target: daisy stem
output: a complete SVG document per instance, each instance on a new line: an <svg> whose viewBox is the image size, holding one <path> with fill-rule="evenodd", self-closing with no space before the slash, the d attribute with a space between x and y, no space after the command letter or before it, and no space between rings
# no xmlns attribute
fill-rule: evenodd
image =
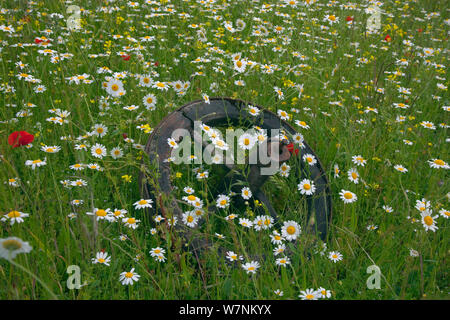
<svg viewBox="0 0 450 320"><path fill-rule="evenodd" d="M300 288L298 280L295 269L294 268L291 262L290 266L292 270L292 272L295 282L297 286L297 288L301 289ZM306 285L306 283L303 284ZM303 260L302 262L303 265ZM304 259L300 259L302 260Z"/></svg>
<svg viewBox="0 0 450 320"><path fill-rule="evenodd" d="M15 262L11 259L7 260L13 265L28 274L41 284L49 293L54 300L59 300L58 298L46 284L38 277L26 268L19 264Z"/></svg>

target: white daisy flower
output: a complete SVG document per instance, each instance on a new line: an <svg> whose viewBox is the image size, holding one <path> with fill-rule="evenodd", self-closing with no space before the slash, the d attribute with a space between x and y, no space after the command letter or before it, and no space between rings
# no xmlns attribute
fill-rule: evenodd
<svg viewBox="0 0 450 320"><path fill-rule="evenodd" d="M242 267L245 271L246 269L247 274L255 274L257 270L260 266L260 264L256 261L251 261L251 262L243 264Z"/></svg>
<svg viewBox="0 0 450 320"><path fill-rule="evenodd" d="M136 210L144 208L152 208L153 199L141 199L140 200L134 203L133 205L134 205Z"/></svg>
<svg viewBox="0 0 450 320"><path fill-rule="evenodd" d="M299 190L301 194L308 195L313 195L316 189L313 181L312 181L308 179L303 179L298 186L298 190Z"/></svg>
<svg viewBox="0 0 450 320"><path fill-rule="evenodd" d="M307 163L311 166L315 165L317 162L317 161L314 155L308 153L304 155L303 156L303 161Z"/></svg>
<svg viewBox="0 0 450 320"><path fill-rule="evenodd" d="M242 187L241 194L242 198L246 200L250 199L252 197L252 193L250 189L251 188L245 187L243 189Z"/></svg>
<svg viewBox="0 0 450 320"><path fill-rule="evenodd" d="M421 221L426 231L432 230L431 231L435 232L438 228L436 225L436 220L438 217L438 215L432 215L432 211L428 209L422 212L421 213Z"/></svg>
<svg viewBox="0 0 450 320"><path fill-rule="evenodd" d="M97 143L91 147L91 152L92 156L96 157L101 159L107 155L107 150L105 146L101 144Z"/></svg>
<svg viewBox="0 0 450 320"><path fill-rule="evenodd" d="M128 272L122 272L120 275L119 280L122 284L123 285L133 285L133 283L139 281L140 275L138 275L135 271L134 272L135 268L133 268Z"/></svg>
<svg viewBox="0 0 450 320"><path fill-rule="evenodd" d="M328 258L335 263L342 260L343 258L342 254L336 251L331 251L330 253L329 251Z"/></svg>
<svg viewBox="0 0 450 320"><path fill-rule="evenodd" d="M251 149L255 144L256 143L256 139L254 135L247 133L245 133L241 135L238 140L238 144L242 149L247 150Z"/></svg>
<svg viewBox="0 0 450 320"><path fill-rule="evenodd" d="M234 261L243 260L243 256L237 254L232 251L228 251L227 253L226 251L226 257L229 261L233 262Z"/></svg>
<svg viewBox="0 0 450 320"><path fill-rule="evenodd" d="M15 237L7 237L9 238L0 239L0 258L8 259L14 259L18 253L27 253L31 251L32 249L28 242L25 242L19 238Z"/></svg>
<svg viewBox="0 0 450 320"><path fill-rule="evenodd" d="M95 264L103 264L109 266L110 266L109 262L110 264L111 257L107 255L109 254L106 252L97 252L95 258L92 258L92 263Z"/></svg>
<svg viewBox="0 0 450 320"><path fill-rule="evenodd" d="M299 297L303 300L317 300L319 297L317 293L314 289L306 289L305 291L301 291Z"/></svg>
<svg viewBox="0 0 450 320"><path fill-rule="evenodd" d="M281 229L282 236L287 240L292 241L292 240L296 240L300 233L301 233L301 229L297 222L296 222L292 220L288 220L290 221L285 221Z"/></svg>
<svg viewBox="0 0 450 320"><path fill-rule="evenodd" d="M224 195L219 195L216 201L216 206L219 208L225 208L229 206L230 202L230 198L228 196Z"/></svg>
<svg viewBox="0 0 450 320"><path fill-rule="evenodd" d="M339 192L340 197L344 202L345 203L351 203L356 201L357 199L357 195L349 191L345 190L342 189L340 193Z"/></svg>
<svg viewBox="0 0 450 320"><path fill-rule="evenodd" d="M10 225L14 225L16 223L23 223L24 221L23 217L24 218L28 217L29 215L28 213L18 212L20 211L13 210L6 214L2 216L2 217L0 220L4 222L9 221L10 223Z"/></svg>

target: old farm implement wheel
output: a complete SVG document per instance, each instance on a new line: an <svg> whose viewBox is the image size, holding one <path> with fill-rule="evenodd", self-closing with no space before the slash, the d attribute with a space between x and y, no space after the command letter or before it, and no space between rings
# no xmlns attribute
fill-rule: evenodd
<svg viewBox="0 0 450 320"><path fill-rule="evenodd" d="M154 199L155 203L154 213L177 218L178 223L174 225L174 230L183 237L192 249L196 250L210 246L207 236L201 237L195 231L199 226L189 227L181 222L186 203L174 197L173 192L179 188L174 186L174 164L167 160L172 158L173 147L167 141L172 137L178 145L188 136L191 141L200 142L201 152L208 146L196 132L195 127L199 122L209 127L250 127L267 132L267 156L278 166L289 163L290 173L289 181L277 182L275 172L271 175L261 174L261 168L267 167L267 164L248 162L249 154L246 154L245 173L232 163L212 164L209 171L221 170L208 192L215 197L220 194L240 194L243 183L249 187L253 195L252 200L246 202L240 197L235 197L236 208L248 206L257 198L256 205L251 207L255 214L266 214L272 216L275 222L285 220L282 211L291 205L289 212L304 216L301 224L302 232L318 235L323 241L326 237L328 226L331 217L332 207L330 191L325 172L318 158L306 142L302 141L298 144L292 144L294 137L302 137L295 129L272 112L257 106L259 110L256 115L249 112L249 104L242 101L225 98L213 98L208 105L202 100L189 103L166 116L153 131L144 149L148 156L140 176L141 191L144 197ZM298 193L304 203L302 208L292 199L286 199L264 190L264 186L269 181L279 183L280 194L284 194L286 190ZM314 182L315 190L313 195L301 195L296 186L305 178ZM210 204L206 210L206 214L219 211L216 206ZM313 155L314 165L304 161L304 155ZM282 133L275 136L271 135L272 130L277 130ZM192 168L193 164L189 163L178 165ZM187 134L175 134L181 130ZM196 167L201 167L203 163L198 163Z"/></svg>

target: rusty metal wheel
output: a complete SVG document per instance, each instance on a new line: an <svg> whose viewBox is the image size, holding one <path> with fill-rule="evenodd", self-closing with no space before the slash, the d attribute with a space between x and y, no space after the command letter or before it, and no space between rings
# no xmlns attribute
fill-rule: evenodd
<svg viewBox="0 0 450 320"><path fill-rule="evenodd" d="M248 109L249 104L243 101L226 98L211 98L209 105L202 100L189 103L181 107L164 118L154 130L149 138L145 148L148 158L143 164L143 170L139 178L142 193L145 198L153 198L156 205L153 209L153 213L171 214L181 222L183 211L180 207L180 202L171 195L174 190L171 180L172 174L170 162L165 161L171 156L172 150L167 141L177 129L186 129L194 138L194 121L200 121L208 126L237 125L244 123L255 125L267 130L278 129L285 133L285 137L291 138L298 133L292 126L272 112L256 105L251 104L260 109L259 115L255 117L249 114ZM307 219L302 227L308 233L317 234L323 241L326 237L332 211L331 193L327 178L319 159L307 143L303 141L303 145L298 154L294 152L289 141L283 140L276 140L269 136L269 143L276 144L280 149L277 159L281 163L290 160L295 167L295 179L302 179L306 177L314 182L316 190L313 196L305 196L307 207ZM269 198L276 199L271 195L265 194L263 186L269 177L258 174L261 164L249 165L249 173L245 176L233 169L233 165L221 165L226 169L220 182L216 185L215 192L219 193L228 187L232 191L236 180L245 179L251 190L254 197L262 203L263 209L254 209L267 211L275 220L282 218L272 204ZM179 222L175 227L176 232L181 234L193 250L197 250L209 246L209 242L194 235L193 230ZM305 164L301 157L306 154L314 155L317 161L314 165ZM213 211L217 209L212 205L208 210ZM297 189L297 184L288 187ZM149 170L150 166L155 171Z"/></svg>

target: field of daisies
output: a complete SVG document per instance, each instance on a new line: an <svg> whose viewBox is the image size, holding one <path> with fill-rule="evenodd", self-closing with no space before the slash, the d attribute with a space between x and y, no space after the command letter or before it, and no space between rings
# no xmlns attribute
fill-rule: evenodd
<svg viewBox="0 0 450 320"><path fill-rule="evenodd" d="M448 126L450 106L448 91L448 43L450 19L448 1L238 0L145 0L15 1L1 1L0 18L0 299L280 299L299 300L336 299L448 299L448 221L450 210ZM173 196L184 212L181 218L172 217L170 202L143 196L138 180L142 173L156 189L158 176L143 149L154 129L171 112L192 101L201 100L208 104L213 97L226 97L247 101L249 115L257 115L266 107L298 130L293 147L302 150L305 141L316 152L293 160L311 165L321 162L328 178L334 210L325 242L305 231L305 196L315 194L314 180L294 180L295 164L287 161L264 187L281 218L276 220L256 209L263 206L245 184L240 191L216 194L210 191L221 180L219 166L190 163L172 166ZM199 254L192 252L177 233L176 224L195 230L213 245ZM245 138L241 148L267 138L259 128ZM203 127L216 146L223 145L220 128Z"/></svg>

